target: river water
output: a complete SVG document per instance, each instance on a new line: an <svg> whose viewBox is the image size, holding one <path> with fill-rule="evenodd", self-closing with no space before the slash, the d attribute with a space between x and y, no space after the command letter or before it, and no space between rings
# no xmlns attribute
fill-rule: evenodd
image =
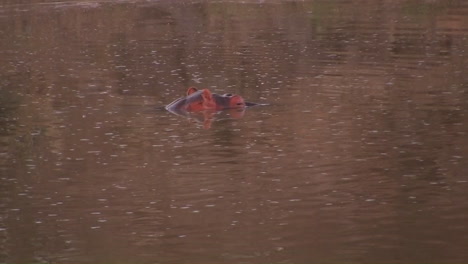
<svg viewBox="0 0 468 264"><path fill-rule="evenodd" d="M94 1L4 0L0 5L0 221L0 263L468 263L468 3L464 0L410 0L202 1ZM246 109L243 113L222 112L208 118L202 114L187 118L165 111L163 106L183 95L189 86L208 88L217 93L237 93L248 101L267 104Z"/></svg>

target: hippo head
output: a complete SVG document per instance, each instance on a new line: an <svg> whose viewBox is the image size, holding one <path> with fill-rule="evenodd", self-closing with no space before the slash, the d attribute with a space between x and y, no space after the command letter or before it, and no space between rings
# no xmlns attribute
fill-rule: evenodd
<svg viewBox="0 0 468 264"><path fill-rule="evenodd" d="M187 95L185 98L185 111L218 110L238 108L243 108L247 105L244 100L241 96L232 94L227 94L221 95L212 93L207 89L197 90L196 88L190 87L187 91Z"/></svg>

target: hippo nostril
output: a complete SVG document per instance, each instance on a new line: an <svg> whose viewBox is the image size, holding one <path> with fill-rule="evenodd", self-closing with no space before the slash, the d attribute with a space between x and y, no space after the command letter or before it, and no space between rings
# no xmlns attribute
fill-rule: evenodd
<svg viewBox="0 0 468 264"><path fill-rule="evenodd" d="M224 96L228 97L232 97L233 95L229 93L225 94Z"/></svg>

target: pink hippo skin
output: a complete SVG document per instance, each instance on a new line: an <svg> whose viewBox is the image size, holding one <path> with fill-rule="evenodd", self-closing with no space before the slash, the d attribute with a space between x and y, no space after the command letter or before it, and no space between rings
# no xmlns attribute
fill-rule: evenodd
<svg viewBox="0 0 468 264"><path fill-rule="evenodd" d="M244 108L246 105L244 100L241 96L237 95L228 94L220 95L212 93L207 89L198 90L193 87L187 89L186 96L178 99L166 106L166 109L170 111L182 111L193 112L207 110L220 110L238 108Z"/></svg>
<svg viewBox="0 0 468 264"><path fill-rule="evenodd" d="M187 118L203 122L205 128L210 128L212 122L217 114L222 110L228 110L229 117L236 119L241 118L244 114L246 107L256 105L255 103L251 103L245 102L243 98L239 95L227 94L221 95L213 93L207 89L203 89L199 90L191 86L187 91L185 96L178 99L167 105L165 109L175 114L187 117Z"/></svg>

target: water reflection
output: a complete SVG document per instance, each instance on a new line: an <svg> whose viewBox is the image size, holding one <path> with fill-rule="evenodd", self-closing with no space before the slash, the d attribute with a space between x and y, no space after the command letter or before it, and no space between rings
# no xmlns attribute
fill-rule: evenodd
<svg viewBox="0 0 468 264"><path fill-rule="evenodd" d="M118 1L105 1L49 3L41 1L5 2L0 9L1 54L0 77L0 262L13 263L40 262L67 263L125 262L204 263L320 262L407 263L467 262L467 175L467 67L468 7L464 1L365 1L358 4L346 1ZM220 117L208 131L160 108L179 96L181 88L198 85L220 93L233 92L253 101L272 103L267 107L250 108L242 118ZM209 115L189 117L203 122L214 119Z"/></svg>
<svg viewBox="0 0 468 264"><path fill-rule="evenodd" d="M220 111L212 110L207 110L194 112L178 111L169 111L176 115L184 117L189 120L202 125L204 129L210 129L214 121L226 120L233 119L239 119L243 117L245 113L246 109L242 108L240 109L229 109Z"/></svg>

